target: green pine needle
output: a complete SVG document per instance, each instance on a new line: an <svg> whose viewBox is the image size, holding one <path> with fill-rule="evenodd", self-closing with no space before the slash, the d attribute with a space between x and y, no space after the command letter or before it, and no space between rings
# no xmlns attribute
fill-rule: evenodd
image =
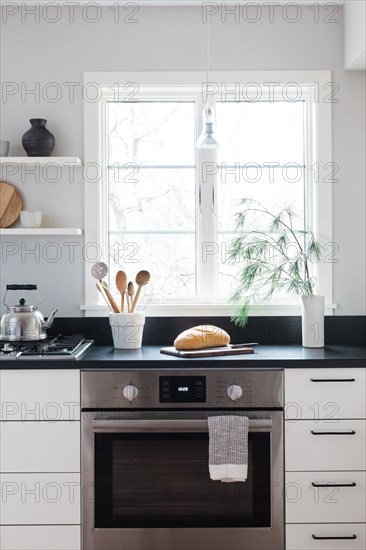
<svg viewBox="0 0 366 550"><path fill-rule="evenodd" d="M233 322L242 327L247 323L250 304L252 304L261 297L267 300L280 291L301 295L313 295L316 287L316 279L310 276L310 264L319 262L322 250L320 245L311 231L294 228L295 214L291 208L286 207L274 215L256 200L243 198L238 204L243 208L235 215L235 225L238 235L229 242L227 261L232 264L239 262L238 285L231 297L234 308ZM253 228L253 215L260 215L261 228ZM267 221L267 229L263 229L263 221Z"/></svg>

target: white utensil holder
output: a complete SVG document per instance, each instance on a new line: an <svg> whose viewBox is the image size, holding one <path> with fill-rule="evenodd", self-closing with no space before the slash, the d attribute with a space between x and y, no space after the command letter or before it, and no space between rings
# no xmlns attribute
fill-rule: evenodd
<svg viewBox="0 0 366 550"><path fill-rule="evenodd" d="M131 313L109 313L109 320L112 332L114 348L119 349L136 349L141 348L145 321L145 311L138 311Z"/></svg>

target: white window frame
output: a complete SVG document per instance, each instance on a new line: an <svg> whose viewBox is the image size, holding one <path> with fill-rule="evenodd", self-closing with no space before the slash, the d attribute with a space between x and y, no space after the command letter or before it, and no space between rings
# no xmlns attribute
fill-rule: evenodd
<svg viewBox="0 0 366 550"><path fill-rule="evenodd" d="M323 181L329 173L329 164L332 160L331 103L323 100L321 92L328 89L327 85L331 80L331 71L272 71L218 72L212 71L209 76L210 82L226 83L226 90L230 90L230 82L234 91L237 82L242 86L252 82L273 94L274 82L279 90L291 90L288 83L295 83L305 89L307 110L306 116L314 131L307 144L309 166L313 166L316 158L318 165L318 184L314 180L315 171L307 174L308 209L306 223L318 235L332 243L332 183ZM202 126L201 112L203 107L202 88L207 76L202 72L85 72L84 77L84 159L85 175L93 171L93 166L106 167L105 118L106 99L108 94L112 97L126 100L137 84L139 98L163 98L163 89L169 88L168 100L174 96L178 99L196 99L198 111L196 133L200 133ZM91 264L99 259L108 262L107 217L107 174L103 174L96 183L91 183L89 174L85 182L85 304L81 306L87 316L107 315L106 305L100 303L93 278L90 273ZM198 261L197 268L206 271L198 279L198 292L203 300L188 304L186 300L168 300L163 304L150 304L147 311L150 316L232 315L233 309L230 304L210 302L210 282L215 269L211 263L203 264ZM318 265L319 291L326 296L326 314L331 315L336 307L333 303L333 271L331 262L320 261ZM301 311L300 298L298 303L273 302L251 307L249 315L298 315ZM209 204L215 191L213 179L200 187L202 204ZM198 231L203 242L207 242L215 229L216 220L213 215L211 227L200 227ZM212 157L211 151L197 151L196 165ZM198 196L195 203L199 212ZM202 253L197 246L197 257ZM97 255L97 249L101 250L101 256ZM199 179L198 170L195 179Z"/></svg>

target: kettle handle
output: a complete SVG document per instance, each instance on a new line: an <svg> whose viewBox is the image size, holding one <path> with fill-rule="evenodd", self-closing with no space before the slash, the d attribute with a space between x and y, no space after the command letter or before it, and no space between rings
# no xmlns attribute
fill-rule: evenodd
<svg viewBox="0 0 366 550"><path fill-rule="evenodd" d="M6 298L8 290L37 290L38 300L37 308L41 302L41 299L39 293L37 289L38 288L36 284L7 284L6 287L6 291L3 300L4 305L9 309L10 306L6 303Z"/></svg>
<svg viewBox="0 0 366 550"><path fill-rule="evenodd" d="M7 284L6 286L6 290L37 290L37 285L33 284Z"/></svg>

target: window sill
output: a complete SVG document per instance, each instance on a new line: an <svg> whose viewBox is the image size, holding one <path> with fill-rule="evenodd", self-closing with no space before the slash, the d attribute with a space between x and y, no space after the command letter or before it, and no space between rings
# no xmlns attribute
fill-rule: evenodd
<svg viewBox="0 0 366 550"><path fill-rule="evenodd" d="M151 304L145 309L147 316L152 317L205 317L210 316L231 317L233 314L233 307L225 304ZM249 316L301 316L301 304L268 304L266 305L259 305L251 306ZM80 309L85 312L85 317L104 317L108 315L109 311L105 305L81 305ZM335 304L325 304L325 315L332 316L334 311L338 306Z"/></svg>

